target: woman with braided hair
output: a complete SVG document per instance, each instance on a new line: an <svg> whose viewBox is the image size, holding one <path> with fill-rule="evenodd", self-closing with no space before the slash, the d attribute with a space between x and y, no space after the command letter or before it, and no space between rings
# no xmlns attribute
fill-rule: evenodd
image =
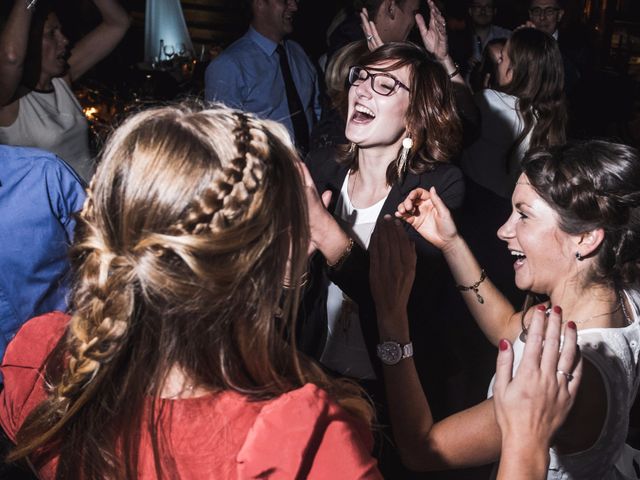
<svg viewBox="0 0 640 480"><path fill-rule="evenodd" d="M328 378L318 367L295 350L293 317L306 267L309 238L305 193L299 172L299 161L282 126L222 107L201 111L166 106L137 114L116 130L106 147L80 218L71 257L75 272L71 316L56 312L28 321L10 345L1 368L6 383L0 402L0 424L16 445L8 460L28 459L40 478L122 479L135 478L330 478L337 463L345 478L380 478L370 453L372 409L355 384Z"/></svg>
<svg viewBox="0 0 640 480"><path fill-rule="evenodd" d="M558 327L561 313L564 340L577 339L582 359L582 370L570 361L549 364L538 355L535 363L550 376L552 391L559 400L572 396L575 400L566 420L555 423L553 441L548 435L543 453L534 443L520 445L521 460L537 462L530 454L540 455L543 477L534 477L532 470L526 478L545 478L549 480L605 480L638 478L639 453L625 444L629 423L629 412L640 385L640 163L637 150L627 146L600 141L590 141L583 144L559 146L527 153L512 199L513 211L498 233L513 256L516 286L532 294L522 311L518 313L491 282L458 231L450 213L435 190L414 190L395 212L425 238L442 250L467 306L488 339L514 360L515 369L526 362L526 349L544 341L540 331L533 328L532 319L542 313ZM430 407L430 392L420 385L412 358L387 364L384 373L395 437L405 463L417 470L437 470L489 463L514 450L498 427L503 416L500 408L494 411L494 398L440 421L435 421ZM377 309L380 337L402 343L411 341L406 306L416 257L408 243L381 237L372 239L371 282ZM554 339L544 339L545 348L566 350L559 329ZM495 392L500 401L505 379L500 375L488 390L491 398ZM551 427L535 421L530 424L534 433ZM533 402L538 392L532 389L522 407ZM574 377L582 376L579 390L573 385ZM395 262L389 260L391 250L400 259ZM501 478L525 478L504 474Z"/></svg>

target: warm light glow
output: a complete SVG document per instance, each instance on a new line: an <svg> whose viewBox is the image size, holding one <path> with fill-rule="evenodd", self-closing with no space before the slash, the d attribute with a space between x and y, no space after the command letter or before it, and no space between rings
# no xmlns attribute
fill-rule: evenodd
<svg viewBox="0 0 640 480"><path fill-rule="evenodd" d="M97 115L100 111L95 107L87 107L83 109L83 112L85 116L89 121L94 121L98 119Z"/></svg>

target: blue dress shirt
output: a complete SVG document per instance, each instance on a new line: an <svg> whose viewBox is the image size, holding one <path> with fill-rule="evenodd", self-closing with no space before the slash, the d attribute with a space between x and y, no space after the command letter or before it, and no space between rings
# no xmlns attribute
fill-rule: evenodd
<svg viewBox="0 0 640 480"><path fill-rule="evenodd" d="M283 77L280 68L279 58L276 52L277 43L263 36L250 26L245 35L233 43L209 64L205 73L205 100L221 102L229 106L253 113L260 117L281 122L289 131L292 139L294 138ZM316 70L301 46L289 39L283 42L295 85L303 105L310 130L320 116L321 111L318 80Z"/></svg>
<svg viewBox="0 0 640 480"><path fill-rule="evenodd" d="M85 197L84 185L75 172L63 161L51 153L36 149L0 145L0 355L4 355L6 346L22 324L32 317L54 310L66 311L66 294L68 290L68 269L67 251L71 242L75 221L72 213L81 210Z"/></svg>

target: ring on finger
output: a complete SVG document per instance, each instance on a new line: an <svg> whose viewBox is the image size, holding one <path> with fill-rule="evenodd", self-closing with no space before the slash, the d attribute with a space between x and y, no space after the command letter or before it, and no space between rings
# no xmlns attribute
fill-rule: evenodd
<svg viewBox="0 0 640 480"><path fill-rule="evenodd" d="M373 39L373 35L369 34L371 35L367 35L366 39L368 42L372 40Z"/></svg>
<svg viewBox="0 0 640 480"><path fill-rule="evenodd" d="M559 369L557 370L557 374L562 374L567 379L567 383L568 382L572 381L574 377L571 373L567 373Z"/></svg>

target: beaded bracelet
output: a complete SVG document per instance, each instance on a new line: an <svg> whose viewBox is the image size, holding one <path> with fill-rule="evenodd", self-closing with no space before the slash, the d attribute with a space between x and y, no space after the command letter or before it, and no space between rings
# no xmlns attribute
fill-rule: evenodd
<svg viewBox="0 0 640 480"><path fill-rule="evenodd" d="M458 64L454 62L454 68L453 72L449 73L448 74L449 78L452 79L457 75L459 74L460 70L460 68Z"/></svg>
<svg viewBox="0 0 640 480"><path fill-rule="evenodd" d="M486 273L483 268L481 271L481 276L479 280L475 283L469 286L457 285L457 289L462 292L471 290L475 293L477 300L480 304L484 304L484 298L479 294L478 289L480 285L486 278Z"/></svg>
<svg viewBox="0 0 640 480"><path fill-rule="evenodd" d="M351 238L349 238L349 242L347 246L340 256L337 261L331 264L328 261L327 264L330 268L335 269L339 268L344 261L349 255L354 245L354 240Z"/></svg>

